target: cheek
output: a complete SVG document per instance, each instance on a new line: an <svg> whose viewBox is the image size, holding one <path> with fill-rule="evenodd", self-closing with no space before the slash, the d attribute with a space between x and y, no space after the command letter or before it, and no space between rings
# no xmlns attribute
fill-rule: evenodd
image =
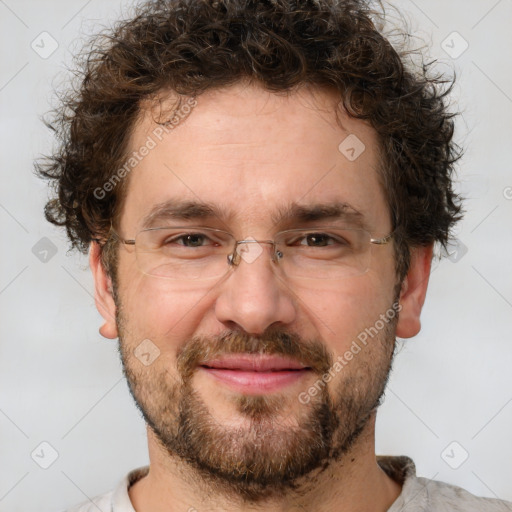
<svg viewBox="0 0 512 512"><path fill-rule="evenodd" d="M364 330L372 327L387 310L391 307L392 295L389 288L384 286L379 280L377 275L366 274L340 283L336 286L325 286L321 288L298 289L297 294L301 299L300 303L303 314L307 319L304 324L306 329L308 324L313 325L313 331L324 341L331 352L337 355L343 354Z"/></svg>
<svg viewBox="0 0 512 512"><path fill-rule="evenodd" d="M130 336L144 339L149 338L159 345L161 350L165 350L170 346L174 346L173 340L179 343L194 335L196 329L205 313L209 299L208 288L195 289L190 286L179 285L171 281L146 276L138 274L135 278L132 274L129 284L125 289L125 293L121 297L123 307L124 317Z"/></svg>

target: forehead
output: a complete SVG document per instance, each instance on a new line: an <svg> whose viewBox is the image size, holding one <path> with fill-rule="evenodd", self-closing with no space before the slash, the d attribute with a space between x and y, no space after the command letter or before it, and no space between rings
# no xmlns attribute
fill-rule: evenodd
<svg viewBox="0 0 512 512"><path fill-rule="evenodd" d="M151 110L153 104L145 103L130 139L130 154L138 153L136 164L130 169L121 216L120 227L126 235L142 229L156 212L176 203L204 204L215 211L209 220L222 222L223 227L265 229L273 227L280 218L293 223L292 213L300 213L304 208L317 209L343 206L345 212L357 212L370 229L384 230L389 228L387 206L379 180L378 167L379 163L377 135L373 129L362 121L350 118L337 106L339 99L330 89L304 89L298 92L274 94L255 85L237 85L209 91L197 97L197 104L184 119L165 132L156 122L158 111ZM177 103L171 94L162 105L164 112ZM337 107L339 120L337 124L335 113Z"/></svg>

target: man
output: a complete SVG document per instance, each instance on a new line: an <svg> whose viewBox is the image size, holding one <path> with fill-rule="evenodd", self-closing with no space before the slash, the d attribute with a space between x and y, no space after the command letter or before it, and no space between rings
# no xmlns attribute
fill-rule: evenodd
<svg viewBox="0 0 512 512"><path fill-rule="evenodd" d="M133 396L147 423L150 466L132 471L117 488L73 510L122 512L231 511L247 510L335 512L423 510L512 511L512 503L478 497L451 485L416 477L410 458L375 455L375 419L392 363L396 337L409 338L419 333L434 244L447 242L451 226L461 217L461 202L452 190L451 175L458 156L453 139L453 121L438 81L424 70L410 70L375 26L379 16L360 1L330 2L165 0L140 5L135 18L120 23L89 57L80 87L66 99L54 124L63 139L59 151L38 166L41 175L56 181L58 196L46 205L47 219L66 228L73 246L89 252L98 309L105 321L99 332L106 338L118 338L124 371Z"/></svg>

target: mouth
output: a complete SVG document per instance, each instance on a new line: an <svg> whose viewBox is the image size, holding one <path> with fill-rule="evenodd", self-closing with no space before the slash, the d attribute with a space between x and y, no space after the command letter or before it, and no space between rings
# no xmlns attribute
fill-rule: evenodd
<svg viewBox="0 0 512 512"><path fill-rule="evenodd" d="M253 355L235 354L206 361L199 365L200 370L205 372L217 381L222 383L239 392L251 394L257 394L273 392L295 383L311 373L312 369L293 359L267 355Z"/></svg>

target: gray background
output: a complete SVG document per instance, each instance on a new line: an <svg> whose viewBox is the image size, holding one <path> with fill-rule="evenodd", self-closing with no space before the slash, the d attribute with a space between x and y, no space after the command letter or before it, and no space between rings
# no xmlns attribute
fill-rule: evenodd
<svg viewBox="0 0 512 512"><path fill-rule="evenodd" d="M1 162L0 219L2 238L0 281L0 511L57 511L112 488L126 472L148 462L144 424L128 393L117 354L116 341L105 340L97 333L102 321L94 306L92 280L85 257L67 253L65 234L44 221L42 210L48 193L45 185L32 176L32 164L35 157L50 150L52 138L38 118L49 109L54 88L67 76L63 68L80 42L76 37L92 33L132 5L128 2L89 0L0 0L0 126ZM439 69L455 68L459 78L453 97L464 114L457 127L457 138L467 149L459 168L457 188L467 196L467 214L456 233L459 241L451 256L435 265L422 317L423 328L418 337L405 341L394 368L377 424L377 453L410 455L416 462L418 475L459 485L476 494L512 500L511 442L512 410L512 273L510 269L512 246L512 76L512 0L477 0L403 0L394 3L408 14L413 31L431 45L430 55L439 59ZM48 32L59 45L52 55L40 55L51 50L51 40L41 32ZM55 449L59 456L46 470L39 466L52 463ZM464 40L470 45L463 54Z"/></svg>

